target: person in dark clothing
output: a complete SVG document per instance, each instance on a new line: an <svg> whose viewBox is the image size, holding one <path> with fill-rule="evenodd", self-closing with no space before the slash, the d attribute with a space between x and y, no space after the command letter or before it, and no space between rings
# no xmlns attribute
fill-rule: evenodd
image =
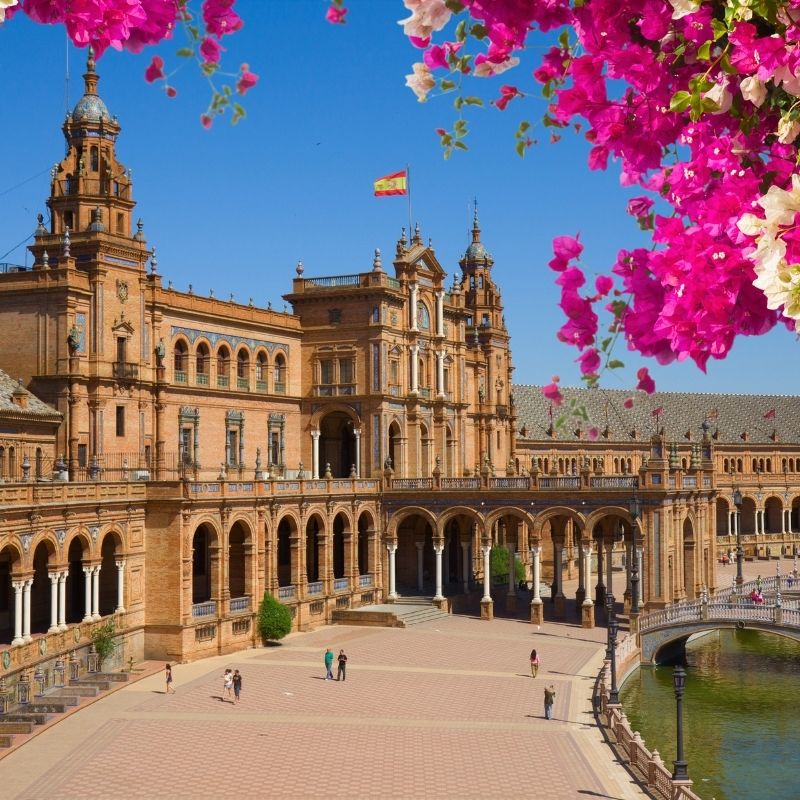
<svg viewBox="0 0 800 800"><path fill-rule="evenodd" d="M344 681L346 678L346 669L347 657L342 648L337 658L338 663L337 676L337 681L340 680Z"/></svg>
<svg viewBox="0 0 800 800"><path fill-rule="evenodd" d="M242 675L237 668L234 672L232 682L233 680L233 689L235 698L235 702L237 705L240 701L240 696L242 685Z"/></svg>

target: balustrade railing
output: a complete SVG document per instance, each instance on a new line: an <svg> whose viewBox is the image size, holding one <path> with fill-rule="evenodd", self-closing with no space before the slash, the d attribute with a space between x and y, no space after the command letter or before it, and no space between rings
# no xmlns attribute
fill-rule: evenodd
<svg viewBox="0 0 800 800"><path fill-rule="evenodd" d="M363 588L372 586L372 575L370 574L359 575L359 588Z"/></svg>
<svg viewBox="0 0 800 800"><path fill-rule="evenodd" d="M392 479L392 489L411 490L429 490L433 488L433 478L399 478L397 479Z"/></svg>
<svg viewBox="0 0 800 800"><path fill-rule="evenodd" d="M288 586L284 586L278 587L278 600L288 600L295 599L296 595L296 588L293 584Z"/></svg>
<svg viewBox="0 0 800 800"><path fill-rule="evenodd" d="M569 476L563 477L553 476L539 477L539 487L543 489L579 489L581 485L581 478L578 476Z"/></svg>
<svg viewBox="0 0 800 800"><path fill-rule="evenodd" d="M481 482L480 478L466 477L459 478L447 477L443 477L440 484L442 489L453 490L475 490L481 488Z"/></svg>
<svg viewBox="0 0 800 800"><path fill-rule="evenodd" d="M200 603L192 604L192 617L198 618L202 617L215 616L217 612L217 602L212 600Z"/></svg>
<svg viewBox="0 0 800 800"><path fill-rule="evenodd" d="M631 489L638 488L639 484L638 477L634 476L600 476L590 478L590 484L591 488L602 489Z"/></svg>
<svg viewBox="0 0 800 800"><path fill-rule="evenodd" d="M334 580L334 591L341 591L349 589L349 579L345 578L338 578Z"/></svg>
<svg viewBox="0 0 800 800"><path fill-rule="evenodd" d="M530 488L529 480L527 477L516 476L512 477L503 477L489 478L489 489L520 490L526 490Z"/></svg>
<svg viewBox="0 0 800 800"><path fill-rule="evenodd" d="M316 582L312 582L308 584L307 593L310 596L315 596L323 594L323 584L320 580Z"/></svg>
<svg viewBox="0 0 800 800"><path fill-rule="evenodd" d="M230 613L241 613L250 611L251 605L251 599L248 595L243 597L235 598L231 598L230 603Z"/></svg>

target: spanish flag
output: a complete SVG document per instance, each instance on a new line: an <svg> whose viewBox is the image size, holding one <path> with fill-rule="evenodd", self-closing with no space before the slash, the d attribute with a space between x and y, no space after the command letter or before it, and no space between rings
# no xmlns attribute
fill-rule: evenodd
<svg viewBox="0 0 800 800"><path fill-rule="evenodd" d="M407 195L407 172L404 170L377 179L374 183L374 196L378 197L382 196Z"/></svg>

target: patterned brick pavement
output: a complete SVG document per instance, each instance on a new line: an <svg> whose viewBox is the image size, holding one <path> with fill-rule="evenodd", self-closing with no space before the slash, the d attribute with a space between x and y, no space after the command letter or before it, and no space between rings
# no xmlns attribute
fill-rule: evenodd
<svg viewBox="0 0 800 800"><path fill-rule="evenodd" d="M283 645L174 667L177 695L164 696L161 676L147 678L63 722L0 762L0 783L4 797L31 798L228 798L306 798L508 798L520 795L555 800L586 797L619 798L643 797L594 728L588 700L601 655L602 630L585 631L574 626L546 624L540 630L513 620L483 621L451 616L404 630L336 627L290 636ZM323 681L322 656L326 647L345 648L349 658L346 683ZM245 677L241 705L221 702L221 674L226 666L238 667ZM545 682L556 684L555 721L543 720L542 696ZM544 663L536 681L529 677L528 654L533 645L539 650Z"/></svg>

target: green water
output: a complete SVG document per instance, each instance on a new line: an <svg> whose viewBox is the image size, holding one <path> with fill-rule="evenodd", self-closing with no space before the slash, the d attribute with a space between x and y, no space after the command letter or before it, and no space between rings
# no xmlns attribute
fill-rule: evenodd
<svg viewBox="0 0 800 800"><path fill-rule="evenodd" d="M725 630L702 637L687 646L687 675L683 717L685 757L695 792L705 800L800 800L800 643L781 637L749 631ZM672 667L640 668L627 679L621 690L621 700L633 730L639 730L649 750L657 749L671 772L675 756L676 706L672 681Z"/></svg>

